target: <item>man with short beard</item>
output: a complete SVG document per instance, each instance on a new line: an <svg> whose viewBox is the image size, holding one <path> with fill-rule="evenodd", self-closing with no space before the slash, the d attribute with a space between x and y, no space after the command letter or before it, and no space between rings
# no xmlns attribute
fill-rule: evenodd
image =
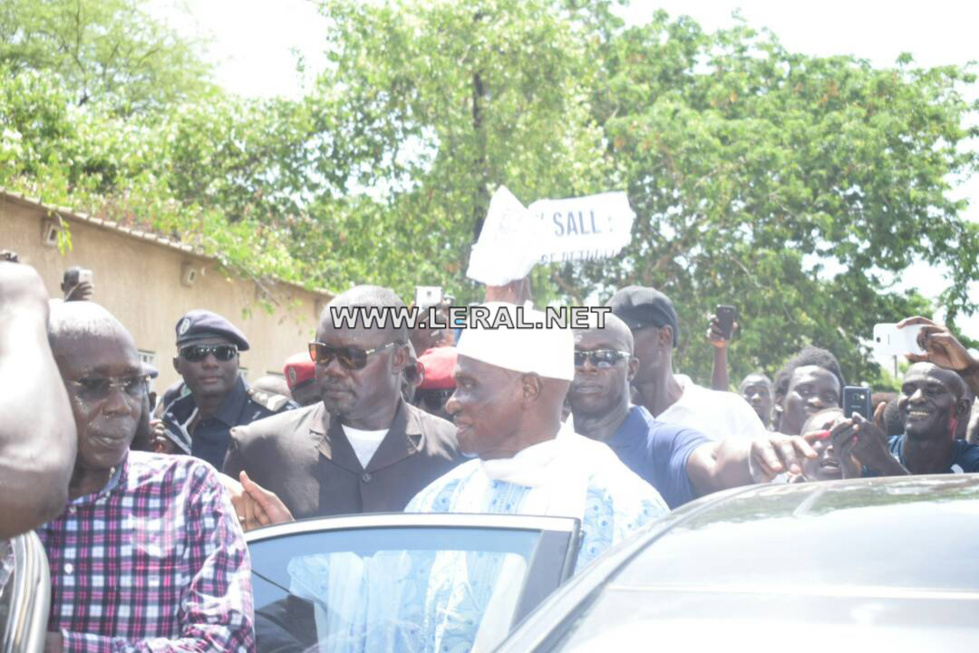
<svg viewBox="0 0 979 653"><path fill-rule="evenodd" d="M69 487L69 506L60 516L37 530L45 547L51 572L51 600L46 651L166 650L171 651L254 651L254 631L248 551L228 496L212 467L192 457L160 455L129 450L144 413L147 376L130 333L106 310L92 302L70 302L53 307L49 330L51 347L70 400L78 438L78 453Z"/></svg>
<svg viewBox="0 0 979 653"><path fill-rule="evenodd" d="M723 489L768 480L783 472L800 473L803 461L817 456L805 439L770 433L752 440L736 437L714 442L698 431L655 419L644 407L632 405L628 387L640 363L633 354L633 336L628 326L614 315L608 315L604 325L575 331L575 375L568 394L576 430L587 437L607 444L628 467L658 490L669 505L674 508L699 496Z"/></svg>
<svg viewBox="0 0 979 653"><path fill-rule="evenodd" d="M460 463L453 425L402 400L403 371L408 362L407 327L367 328L359 318L353 327L334 318L334 309L372 307L385 310L404 310L404 305L392 290L374 286L358 286L334 298L322 313L314 342L310 343L310 352L316 362L316 384L322 394L320 402L233 429L224 472L235 479L241 478L245 490L264 496L276 495L292 515L273 515L273 520L371 512L401 511L416 492ZM251 521L246 513L246 530L267 523L265 515Z"/></svg>

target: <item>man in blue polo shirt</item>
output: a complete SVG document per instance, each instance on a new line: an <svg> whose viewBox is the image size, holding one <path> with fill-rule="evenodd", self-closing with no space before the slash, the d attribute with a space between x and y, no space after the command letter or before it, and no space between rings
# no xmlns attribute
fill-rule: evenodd
<svg viewBox="0 0 979 653"><path fill-rule="evenodd" d="M805 439L772 433L752 440L735 436L716 442L697 431L680 425L658 421L644 407L631 405L629 385L640 363L633 355L633 336L625 322L613 315L606 315L604 328L593 327L575 332L575 377L568 394L576 431L590 438L605 442L627 466L656 488L670 507L675 508L695 498L714 491L768 480L785 471L800 473L803 459L816 459L816 453ZM711 405L703 405L702 410L711 411Z"/></svg>

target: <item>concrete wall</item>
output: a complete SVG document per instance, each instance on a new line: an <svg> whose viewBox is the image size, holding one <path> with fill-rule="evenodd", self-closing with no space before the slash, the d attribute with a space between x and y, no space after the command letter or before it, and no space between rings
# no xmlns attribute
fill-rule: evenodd
<svg viewBox="0 0 979 653"><path fill-rule="evenodd" d="M292 354L303 351L314 333L319 312L330 296L310 292L288 284L275 284L269 288L279 304L271 314L260 304L260 288L252 281L226 277L214 261L62 214L70 224L72 250L62 256L57 248L42 244L42 224L47 217L45 208L19 198L0 193L0 249L12 249L20 255L21 261L35 267L42 276L52 297L61 297L60 283L65 270L74 265L93 270L95 291L93 300L103 305L122 321L133 335L140 350L154 353L160 374L154 386L159 392L178 379L170 361L175 352L175 325L180 316L192 309L201 308L219 313L239 327L249 339L252 349L241 354L241 363L251 381L271 372L281 375L283 362ZM191 288L180 284L184 264L191 264L200 272Z"/></svg>

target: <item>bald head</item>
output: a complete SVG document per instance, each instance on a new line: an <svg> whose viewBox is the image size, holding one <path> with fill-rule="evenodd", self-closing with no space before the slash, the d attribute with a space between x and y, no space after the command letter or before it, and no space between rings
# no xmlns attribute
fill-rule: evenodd
<svg viewBox="0 0 979 653"><path fill-rule="evenodd" d="M336 329L348 327L338 317L337 311L353 308L367 309L368 313L376 313L379 317L379 322L370 326L363 324L364 316L359 310L352 314L356 321L349 324L350 330L362 332L368 331L374 334L384 334L384 342L408 343L408 330L406 325L395 327L389 322L393 313L405 310L405 304L393 290L378 286L364 285L353 288L335 297L322 312L320 319L320 330L329 325Z"/></svg>
<svg viewBox="0 0 979 653"><path fill-rule="evenodd" d="M83 343L95 339L118 339L135 350L135 344L131 335L116 317L103 307L93 302L58 302L51 305L48 329L49 341L56 358Z"/></svg>
<svg viewBox="0 0 979 653"><path fill-rule="evenodd" d="M632 332L624 321L615 315L608 314L602 327L598 326L593 315L588 329L575 330L575 378L567 395L577 431L589 437L604 440L612 434L603 430L609 425L618 426L628 413L630 406L629 383L635 376L640 361L633 356L634 344Z"/></svg>
<svg viewBox="0 0 979 653"><path fill-rule="evenodd" d="M611 313L606 313L603 328L598 326L598 316L589 312L589 327L585 329L578 329L574 331L576 347L585 342L585 349L614 349L632 354L634 350L634 339L631 331L623 320Z"/></svg>

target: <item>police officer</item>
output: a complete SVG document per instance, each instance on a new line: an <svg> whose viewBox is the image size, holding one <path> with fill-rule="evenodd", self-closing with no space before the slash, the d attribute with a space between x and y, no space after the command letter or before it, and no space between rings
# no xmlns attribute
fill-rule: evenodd
<svg viewBox="0 0 979 653"><path fill-rule="evenodd" d="M206 310L194 310L181 317L176 326L176 345L179 353L173 359L174 368L182 377L190 394L175 399L165 410L163 421L167 436L176 446L176 453L192 454L221 469L229 441L229 432L232 427L246 424L299 406L286 398L250 388L239 373L239 352L249 350L249 344L244 334L224 317Z"/></svg>

